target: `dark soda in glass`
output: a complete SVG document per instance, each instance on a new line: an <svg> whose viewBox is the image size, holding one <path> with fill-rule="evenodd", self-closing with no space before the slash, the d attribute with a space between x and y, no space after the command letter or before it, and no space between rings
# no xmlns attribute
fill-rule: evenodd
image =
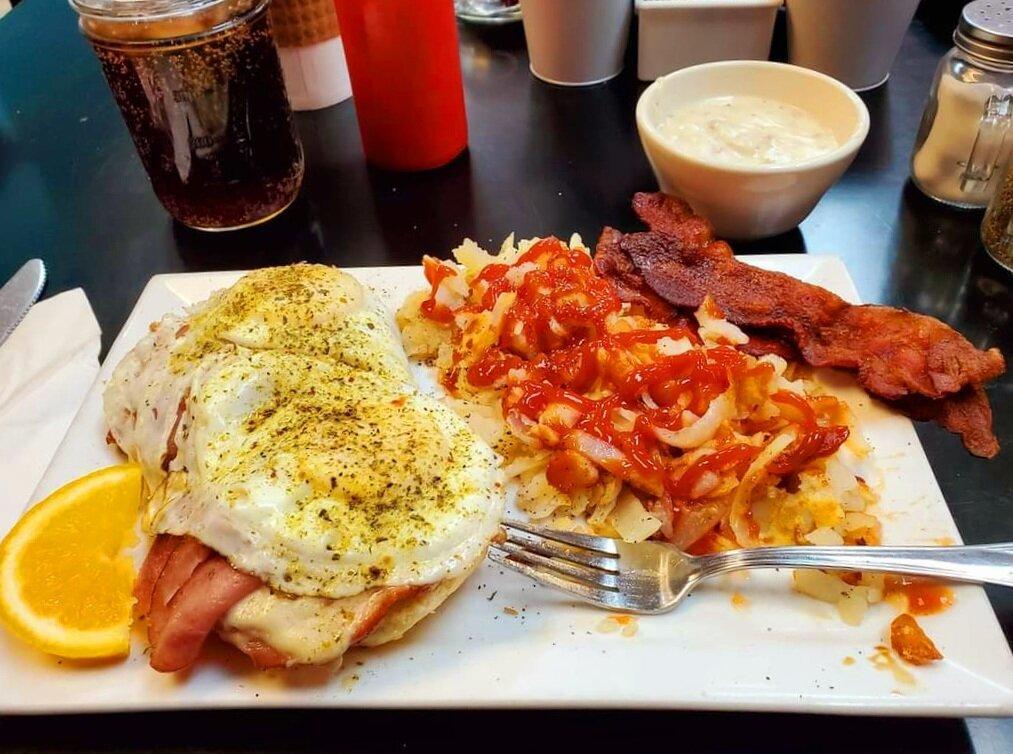
<svg viewBox="0 0 1013 754"><path fill-rule="evenodd" d="M173 217L190 227L206 230L238 229L266 221L283 211L296 198L303 175L303 155L293 122L265 4L254 0L198 2L187 0L71 0L82 17L82 30L90 39L158 198ZM122 16L132 14L129 24Z"/></svg>

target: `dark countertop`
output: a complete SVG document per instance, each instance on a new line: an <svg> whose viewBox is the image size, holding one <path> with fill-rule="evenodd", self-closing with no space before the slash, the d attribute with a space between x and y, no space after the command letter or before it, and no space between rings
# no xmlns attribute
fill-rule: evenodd
<svg viewBox="0 0 1013 754"><path fill-rule="evenodd" d="M94 57L75 29L74 15L62 0L26 0L0 23L0 225L6 233L0 251L0 282L29 257L42 256L51 272L48 294L82 285L94 306L108 348L150 275L165 272L246 268L301 260L322 261L348 266L416 263L423 252L445 253L467 235L486 242L516 230L521 235L581 233L590 242L604 224L635 228L628 202L632 193L655 185L637 139L632 110L642 88L630 68L614 82L582 90L551 87L530 77L520 28L463 32L462 46L471 133L469 153L444 169L422 174L393 174L369 169L363 161L352 102L297 117L309 167L301 197L282 217L259 229L226 235L201 234L172 224L154 197ZM695 751L884 751L891 750L1004 752L1013 750L1013 724L1003 721L900 720L770 715L650 713L445 713L253 712L0 719L0 748L7 750L122 750L127 748L269 750L336 748L359 751L434 750L468 739L484 751L508 751L540 745L602 751L624 745L647 751L661 743ZM1013 278L987 258L978 242L979 213L949 210L923 197L908 181L908 156L937 59L945 52L959 3L938 2L917 17L885 87L863 95L873 117L870 135L853 166L796 232L736 248L740 252L816 252L842 256L866 301L904 306L934 315L958 328L977 345L1013 354ZM1003 453L991 462L971 458L952 435L929 425L918 432L963 536L970 543L1013 540L1013 378L1009 374L989 389ZM1008 638L1013 627L1013 594L992 589L991 596Z"/></svg>

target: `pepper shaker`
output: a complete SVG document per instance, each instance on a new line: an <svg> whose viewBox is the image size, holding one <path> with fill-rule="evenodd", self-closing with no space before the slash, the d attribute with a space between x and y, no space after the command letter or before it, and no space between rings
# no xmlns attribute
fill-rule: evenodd
<svg viewBox="0 0 1013 754"><path fill-rule="evenodd" d="M998 172L1013 148L1013 136L1010 132L1013 121L1013 6L988 0L976 0L963 9L954 37L955 45L940 61L917 136L911 162L912 180L921 191L940 202L963 208L984 208L995 191L998 181Z"/></svg>

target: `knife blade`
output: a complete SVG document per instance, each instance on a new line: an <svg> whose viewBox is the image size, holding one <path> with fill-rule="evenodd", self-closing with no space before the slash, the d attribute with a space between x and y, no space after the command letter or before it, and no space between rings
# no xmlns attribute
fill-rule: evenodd
<svg viewBox="0 0 1013 754"><path fill-rule="evenodd" d="M24 318L32 306L40 297L46 281L46 269L42 259L31 259L20 268L0 290L0 346L5 341Z"/></svg>

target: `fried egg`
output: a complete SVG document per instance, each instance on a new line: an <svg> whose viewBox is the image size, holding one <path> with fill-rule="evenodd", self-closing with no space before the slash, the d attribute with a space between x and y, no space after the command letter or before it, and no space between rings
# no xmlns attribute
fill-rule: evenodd
<svg viewBox="0 0 1013 754"><path fill-rule="evenodd" d="M254 636L299 662L321 662L339 655L363 628L352 619L379 589L412 588L413 600L400 603L388 625L378 624L370 636L396 638L445 599L481 560L501 518L504 498L496 454L452 411L416 388L394 323L383 305L349 274L316 264L258 270L181 316L167 315L118 365L105 391L105 412L111 438L144 468L151 494L142 519L149 533L192 536L226 558L234 568L263 580L265 586L237 603L222 620L219 633L240 646Z"/></svg>

